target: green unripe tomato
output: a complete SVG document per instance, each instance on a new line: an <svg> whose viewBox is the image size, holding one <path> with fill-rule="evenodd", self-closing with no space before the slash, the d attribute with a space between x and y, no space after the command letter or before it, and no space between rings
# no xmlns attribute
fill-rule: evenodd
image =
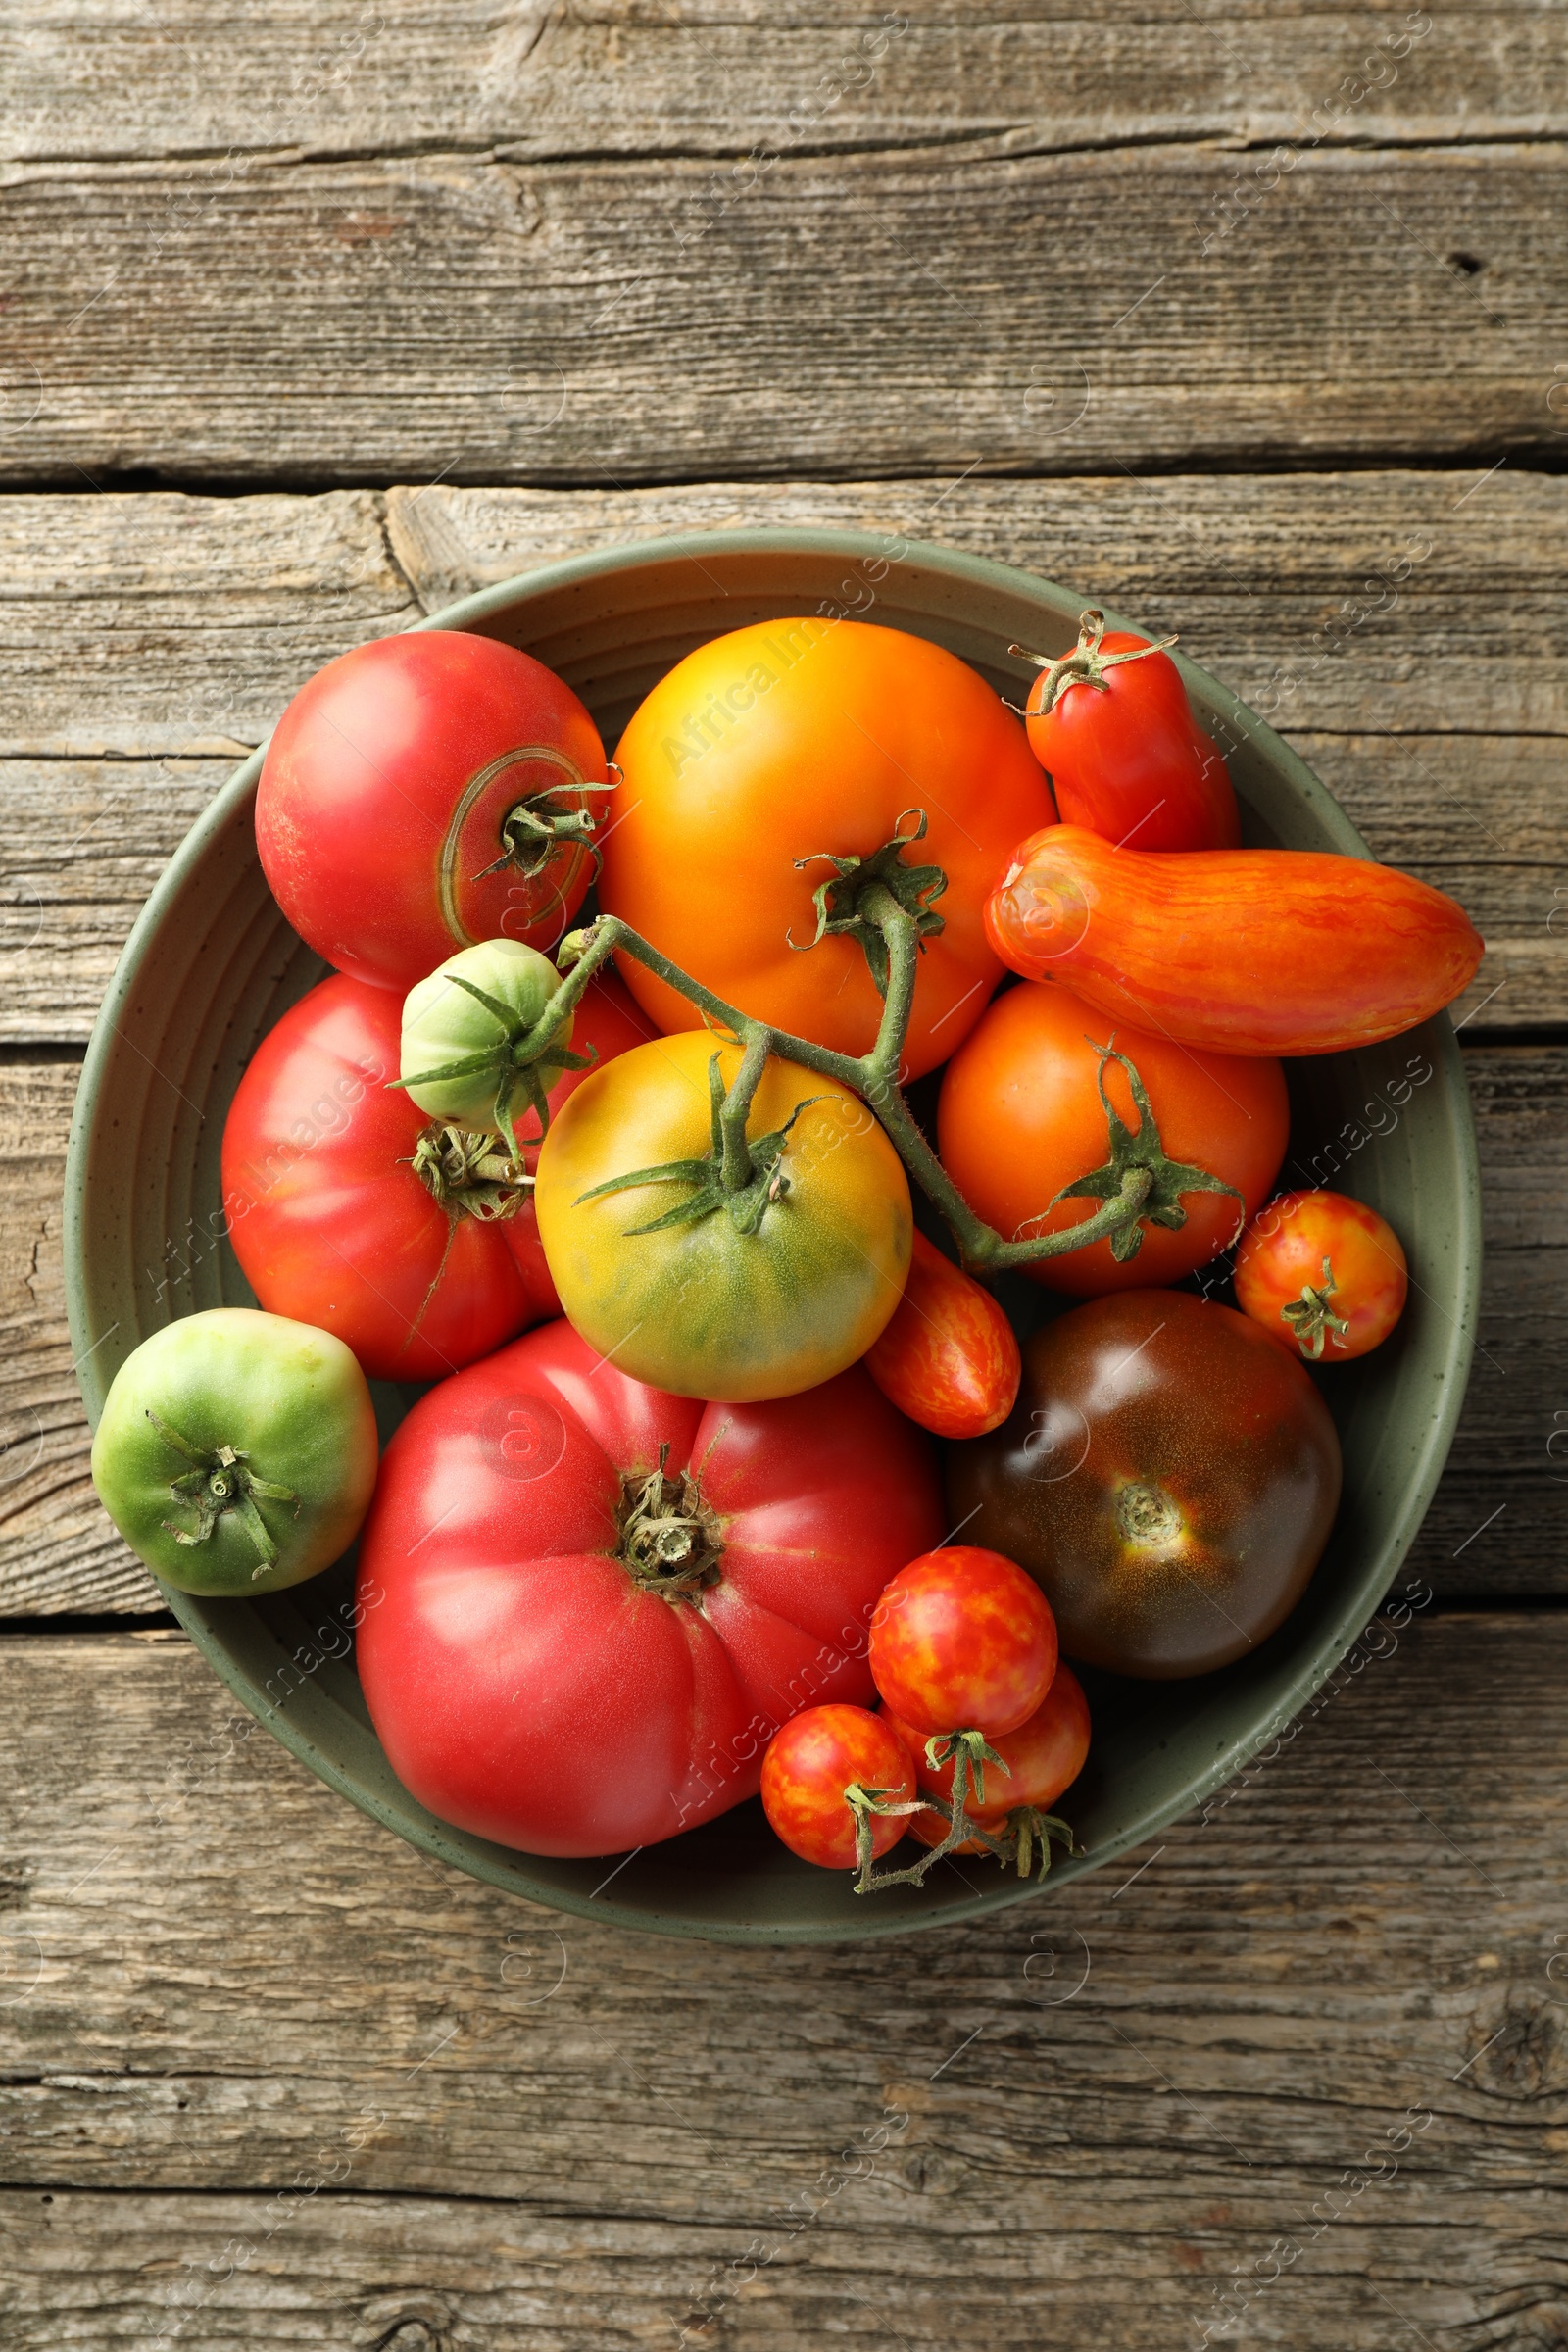
<svg viewBox="0 0 1568 2352"><path fill-rule="evenodd" d="M519 1115L531 1098L525 1079L510 1064L511 1044L541 1017L563 977L543 953L508 938L496 938L457 952L411 991L404 1004L400 1075L413 1102L434 1119L469 1129L502 1131L497 1105L500 1095L508 1117ZM552 1041L552 1050L568 1048L573 1022L569 1016ZM437 1078L424 1075L466 1061L476 1065L459 1075ZM510 1027L469 989L477 989L509 1013Z"/></svg>
<svg viewBox="0 0 1568 2352"><path fill-rule="evenodd" d="M378 1450L373 1409L365 1376L351 1350L332 1334L254 1309L219 1308L184 1317L152 1335L131 1353L114 1379L94 1440L91 1471L100 1498L124 1540L160 1579L193 1594L252 1597L300 1583L338 1560L359 1532L375 1484Z"/></svg>

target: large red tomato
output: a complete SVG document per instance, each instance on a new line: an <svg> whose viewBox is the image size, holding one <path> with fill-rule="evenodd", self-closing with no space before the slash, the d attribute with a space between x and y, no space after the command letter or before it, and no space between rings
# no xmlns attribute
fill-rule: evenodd
<svg viewBox="0 0 1568 2352"><path fill-rule="evenodd" d="M983 934L983 907L1023 833L1055 820L1044 779L1017 720L975 670L944 649L896 629L811 617L756 624L721 637L688 656L644 699L616 749L623 775L606 839L601 902L690 974L747 1013L835 1050L858 1055L872 1047L882 1006L858 938L837 931L814 944L817 889L832 884L825 911L840 920L857 879L831 862L870 858L924 812L927 832L899 855L903 867L938 866L949 886L930 906L943 927L925 939L904 1057L910 1077L943 1061L977 1019L1003 966ZM704 1017L675 991L627 959L625 975L638 1002L668 1032L701 1028Z"/></svg>
<svg viewBox="0 0 1568 2352"><path fill-rule="evenodd" d="M361 646L328 663L292 699L270 742L257 794L257 844L269 884L295 931L330 962L354 977L406 992L457 949L499 935L548 950L562 937L591 879L591 855L578 841L509 843L502 829L512 811L544 794L557 813L603 812L607 796L582 789L608 780L602 742L583 704L552 671L515 648L463 631L415 631Z"/></svg>
<svg viewBox="0 0 1568 2352"><path fill-rule="evenodd" d="M1101 1209L1099 1198L1077 1196L1051 1206L1058 1192L1108 1163L1108 1120L1100 1097L1101 1048L1108 1042L1134 1065L1144 1085L1167 1159L1204 1170L1241 1194L1197 1190L1179 1198L1186 1221L1177 1230L1146 1220L1136 1255L1118 1262L1108 1240L1021 1269L1052 1289L1082 1297L1174 1282L1215 1256L1265 1199L1288 1147L1289 1103L1280 1062L1200 1052L1111 1021L1058 984L1021 985L1000 996L954 1058L943 1080L938 1122L942 1161L972 1207L1007 1239L1063 1231ZM1109 1058L1103 1062L1104 1092L1129 1129L1141 1123L1125 1066Z"/></svg>
<svg viewBox="0 0 1568 2352"><path fill-rule="evenodd" d="M529 1853L597 1856L662 1841L758 1792L763 1752L777 1727L809 1703L868 1700L867 1627L882 1587L906 1557L939 1540L944 1522L928 1442L896 1413L858 1366L797 1397L750 1405L717 1405L674 1396L632 1381L557 1321L436 1388L416 1405L388 1446L361 1547L360 1677L377 1733L401 1781L441 1820Z"/></svg>
<svg viewBox="0 0 1568 2352"><path fill-rule="evenodd" d="M440 1377L487 1352L529 1323L561 1311L539 1239L533 1201L464 1175L486 1147L476 1136L464 1145L390 1085L399 1069L401 1003L391 992L334 974L306 995L264 1040L240 1082L224 1130L220 1169L225 1214L239 1263L264 1309L330 1330L351 1347L369 1376L415 1381ZM574 1045L606 1061L648 1037L643 1017L612 976L593 980L575 1016ZM526 1166L536 1156L538 1128L532 1113L517 1125ZM566 1070L548 1094L558 1107L588 1072ZM415 1160L423 1137L430 1139L421 1175Z"/></svg>

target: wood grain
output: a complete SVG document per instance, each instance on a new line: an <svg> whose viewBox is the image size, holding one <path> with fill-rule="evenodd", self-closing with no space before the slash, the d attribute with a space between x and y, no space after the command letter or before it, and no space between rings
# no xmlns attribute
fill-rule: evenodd
<svg viewBox="0 0 1568 2352"><path fill-rule="evenodd" d="M1555 1275L1568 1189L1568 1047L1490 1047L1467 1053L1483 1170L1487 1252L1480 1348L1449 1465L1410 1563L1441 1593L1529 1594L1568 1592L1561 1536L1568 1447L1568 1316ZM88 1476L88 1442L65 1328L59 1200L66 1133L76 1078L75 1060L42 1055L0 1068L0 1617L157 1610L162 1600L99 1509Z"/></svg>
<svg viewBox="0 0 1568 2352"><path fill-rule="evenodd" d="M1294 149L1288 169L1264 154L1236 155L1204 141L1039 153L1025 133L944 148L780 154L743 194L712 201L709 158L522 160L446 150L320 162L270 155L196 181L178 164L17 163L0 190L0 280L10 291L0 480L70 487L137 477L260 488L425 480L575 484L944 471L1087 473L1117 464L1173 468L1514 454L1560 462L1563 385L1550 325L1568 291L1568 255L1558 230L1566 151L1557 141Z"/></svg>
<svg viewBox="0 0 1568 2352"><path fill-rule="evenodd" d="M1568 884L1559 808L1568 707L1568 484L1504 470L1488 478L1440 474L1284 475L1236 486L1210 477L827 485L725 484L624 494L424 490L216 500L165 495L0 500L0 549L11 583L0 616L0 1040L81 1041L144 893L226 765L260 741L295 688L327 657L493 580L605 544L741 523L887 529L1012 562L1120 606L1158 633L1179 627L1186 647L1241 694L1269 709L1383 855L1460 896L1492 943L1488 963L1460 1010L1477 1034L1568 1021L1568 946L1557 894Z"/></svg>
<svg viewBox="0 0 1568 2352"><path fill-rule="evenodd" d="M1099 17L1075 0L995 0L958 11L946 0L907 0L899 10L794 0L576 0L568 8L540 0L423 0L417 10L368 7L352 0L271 0L264 12L169 0L155 11L110 11L74 0L0 27L0 76L10 91L3 150L13 160L186 158L198 188L219 155L376 153L496 145L515 158L664 154L730 160L760 143L825 149L941 145L1004 134L1052 147L1173 137L1271 141L1309 136L1314 107L1328 137L1376 141L1542 135L1565 130L1562 25L1556 12L1520 4L1476 6L1417 41L1404 32L1421 11L1372 20L1353 8L1218 0L1195 17L1173 0L1147 0ZM1376 43L1404 40L1404 54L1363 67ZM1353 106L1344 83L1350 74L1377 85Z"/></svg>
<svg viewBox="0 0 1568 2352"><path fill-rule="evenodd" d="M686 2341L751 2351L842 2338L886 2352L1196 2348L1224 2289L1250 2295L1230 2341L1343 2348L1548 2346L1561 2331L1560 2214L1568 2134L1568 2065L1553 1953L1568 1917L1555 1789L1568 1763L1560 1704L1568 1623L1420 1615L1278 1751L1146 1852L1063 1891L969 1927L890 1943L769 1953L663 1943L539 1912L430 1865L352 1812L248 1722L178 1636L0 1642L0 1768L16 1801L6 1846L0 2087L7 2352L165 2338L204 2352L244 2344L538 2349Z"/></svg>

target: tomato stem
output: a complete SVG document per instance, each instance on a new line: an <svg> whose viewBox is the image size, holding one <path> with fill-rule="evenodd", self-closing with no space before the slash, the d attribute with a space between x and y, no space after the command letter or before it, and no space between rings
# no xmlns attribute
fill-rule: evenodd
<svg viewBox="0 0 1568 2352"><path fill-rule="evenodd" d="M1348 1320L1335 1313L1331 1304L1337 1289L1331 1259L1325 1256L1322 1262L1322 1287L1304 1283L1298 1298L1284 1305L1280 1311L1300 1352L1315 1361L1322 1358L1326 1334L1332 1334L1340 1347L1350 1328Z"/></svg>
<svg viewBox="0 0 1568 2352"><path fill-rule="evenodd" d="M1018 644L1008 645L1009 655L1031 662L1044 675L1039 701L1025 715L1035 716L1048 714L1071 686L1084 683L1101 692L1106 691L1103 673L1113 666L1169 649L1179 641L1175 633L1163 640L1107 655L1100 651L1105 628L1104 612L1091 607L1080 614L1078 643L1065 655L1056 659L1041 656Z"/></svg>
<svg viewBox="0 0 1568 2352"><path fill-rule="evenodd" d="M602 1194L684 1175L701 1189L659 1223L682 1222L727 1204L744 1230L755 1232L767 1205L788 1188L781 1161L788 1127L761 1139L746 1138L745 1115L768 1055L777 1055L836 1081L868 1102L911 1175L941 1213L957 1239L965 1267L982 1274L1065 1255L1105 1239L1121 1241L1124 1259L1136 1250L1144 1214L1164 1225L1183 1223L1182 1191L1232 1191L1202 1169L1166 1161L1137 1071L1110 1044L1099 1051L1111 1155L1105 1166L1070 1189L1096 1193L1102 1204L1088 1217L1057 1232L1006 1238L977 1216L942 1165L905 1101L899 1080L923 939L929 927L929 883L912 892L888 879L893 859L881 852L866 861L834 860L858 874L853 919L846 913L840 928L870 929L882 942L882 1014L876 1040L867 1054L853 1057L755 1020L686 973L619 918L605 914L562 942L557 960L568 975L531 1030L512 1048L518 1065L549 1052L551 1041L594 976L613 956L630 956L691 1003L713 1028L742 1047L742 1064L720 1103L714 1092L714 1149L710 1159L635 1172L595 1189ZM1108 1057L1124 1063L1133 1086L1141 1126L1129 1131L1104 1097L1103 1066ZM920 838L920 829L894 837L888 853ZM820 937L841 918L824 912Z"/></svg>

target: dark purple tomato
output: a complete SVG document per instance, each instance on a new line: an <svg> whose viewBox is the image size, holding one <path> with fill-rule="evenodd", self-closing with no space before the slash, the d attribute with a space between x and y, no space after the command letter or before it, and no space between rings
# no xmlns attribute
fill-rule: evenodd
<svg viewBox="0 0 1568 2352"><path fill-rule="evenodd" d="M1055 1613L1062 1652L1087 1663L1143 1679L1174 1679L1207 1672L1241 1657L1268 1637L1296 1604L1323 1551L1339 1501L1343 1467L1334 1423L1308 1373L1254 1324L1230 1308L1167 1290L1106 1296L1066 1314L1025 1343L1022 1386L1012 1416L992 1435L948 1447L951 1516L969 1542L1002 1551L1036 1577Z"/></svg>

